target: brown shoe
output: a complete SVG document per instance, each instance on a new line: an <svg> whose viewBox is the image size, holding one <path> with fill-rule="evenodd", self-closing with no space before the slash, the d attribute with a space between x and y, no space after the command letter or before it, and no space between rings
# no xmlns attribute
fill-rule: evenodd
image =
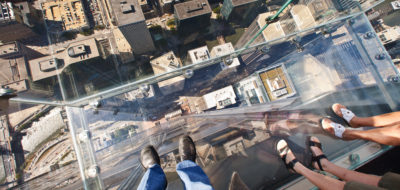
<svg viewBox="0 0 400 190"><path fill-rule="evenodd" d="M147 145L141 152L140 161L142 165L145 169L147 169L151 166L155 164L161 165L160 164L160 159L158 154L154 147L151 145Z"/></svg>
<svg viewBox="0 0 400 190"><path fill-rule="evenodd" d="M194 162L195 162L196 158L196 150L195 145L193 141L190 136L186 135L184 136L182 136L179 140L179 153L181 160L182 161L186 160L190 160Z"/></svg>

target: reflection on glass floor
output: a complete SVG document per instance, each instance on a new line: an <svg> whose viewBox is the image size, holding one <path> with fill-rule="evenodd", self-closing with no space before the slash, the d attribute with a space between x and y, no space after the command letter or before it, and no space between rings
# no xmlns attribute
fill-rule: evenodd
<svg viewBox="0 0 400 190"><path fill-rule="evenodd" d="M148 144L155 145L162 159L162 165L169 181L168 189L179 189L183 188L174 170L178 160L177 141L182 134L190 134L195 141L199 156L197 162L205 171L216 189L227 189L232 172L237 171L247 185L252 189L275 189L293 180L296 176L290 175L274 152L274 144L277 138L287 138L298 159L308 165L310 154L307 150L304 143L306 136L312 134L318 136L325 146L324 151L330 159L335 159L366 143L362 141L345 142L326 136L321 130L318 124L320 118L327 115L334 117L329 108L333 103L338 102L350 107L357 115L366 116L389 112L397 107L399 87L386 81L389 76L396 74L390 61L379 57L384 51L376 38L366 35L371 29L365 16L361 16L335 24L330 35L308 34L302 38L303 47L300 52L295 45L286 42L272 46L267 54L256 51L241 57L247 67L240 67L234 72L223 73L217 64L195 71L193 77L185 80L185 88L181 91L165 95L152 85L146 88L149 93L147 97L133 98L129 93L100 101L101 107L93 109L94 105L83 107L67 107L67 112L76 142L77 155L81 155L81 174L85 179L83 186L90 188L96 187L129 189L137 186L144 172L138 160L141 148ZM267 126L263 119L267 115ZM82 187L81 183L72 187ZM287 55L280 59L282 53ZM344 124L341 119L335 119Z"/></svg>

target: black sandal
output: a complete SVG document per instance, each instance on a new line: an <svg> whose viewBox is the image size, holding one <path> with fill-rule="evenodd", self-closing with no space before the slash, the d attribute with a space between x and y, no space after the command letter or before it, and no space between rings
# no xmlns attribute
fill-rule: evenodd
<svg viewBox="0 0 400 190"><path fill-rule="evenodd" d="M295 164L299 161L295 158L288 163L286 163L286 159L288 151L290 150L285 140L281 139L283 140L281 140L277 142L275 147L278 154L281 158L283 161L285 165L288 170L294 172L292 173L297 173L294 169ZM277 146L278 145L280 141L284 141L286 145L287 146L283 147L280 151ZM283 152L284 154L281 157L281 155Z"/></svg>
<svg viewBox="0 0 400 190"><path fill-rule="evenodd" d="M327 159L326 155L322 154L321 155L315 156L313 154L311 161L311 163L316 162L317 162L319 169L319 170L324 171L322 165L320 161L322 159ZM315 142L311 140L311 136L310 136L306 139L308 139L308 145L309 147L313 146L319 148L322 152L322 146L320 142ZM311 148L310 151L312 152Z"/></svg>

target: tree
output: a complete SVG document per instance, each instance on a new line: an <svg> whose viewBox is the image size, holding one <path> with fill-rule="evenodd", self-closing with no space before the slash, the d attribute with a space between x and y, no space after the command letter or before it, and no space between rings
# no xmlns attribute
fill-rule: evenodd
<svg viewBox="0 0 400 190"><path fill-rule="evenodd" d="M101 30L105 29L105 26L103 25L97 25L93 28L96 30Z"/></svg>
<svg viewBox="0 0 400 190"><path fill-rule="evenodd" d="M212 11L217 14L220 14L221 8L221 6L217 6L219 7L215 7Z"/></svg>
<svg viewBox="0 0 400 190"><path fill-rule="evenodd" d="M171 20L170 18L167 22L167 26L171 28L174 26L175 26L175 20L173 17Z"/></svg>
<svg viewBox="0 0 400 190"><path fill-rule="evenodd" d="M80 31L80 35L81 34L85 36L89 36L93 34L94 33L93 29L85 28L84 29Z"/></svg>

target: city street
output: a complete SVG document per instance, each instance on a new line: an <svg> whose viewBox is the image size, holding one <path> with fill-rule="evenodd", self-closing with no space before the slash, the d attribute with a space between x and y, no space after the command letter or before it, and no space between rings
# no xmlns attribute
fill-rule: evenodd
<svg viewBox="0 0 400 190"><path fill-rule="evenodd" d="M15 182L15 177L14 179L15 173L15 161L13 155L11 151L10 139L8 122L7 120L7 116L0 116L0 142L1 154L0 161L4 167L5 168L1 167L0 172L1 177L5 177L5 181L12 184L12 182Z"/></svg>

